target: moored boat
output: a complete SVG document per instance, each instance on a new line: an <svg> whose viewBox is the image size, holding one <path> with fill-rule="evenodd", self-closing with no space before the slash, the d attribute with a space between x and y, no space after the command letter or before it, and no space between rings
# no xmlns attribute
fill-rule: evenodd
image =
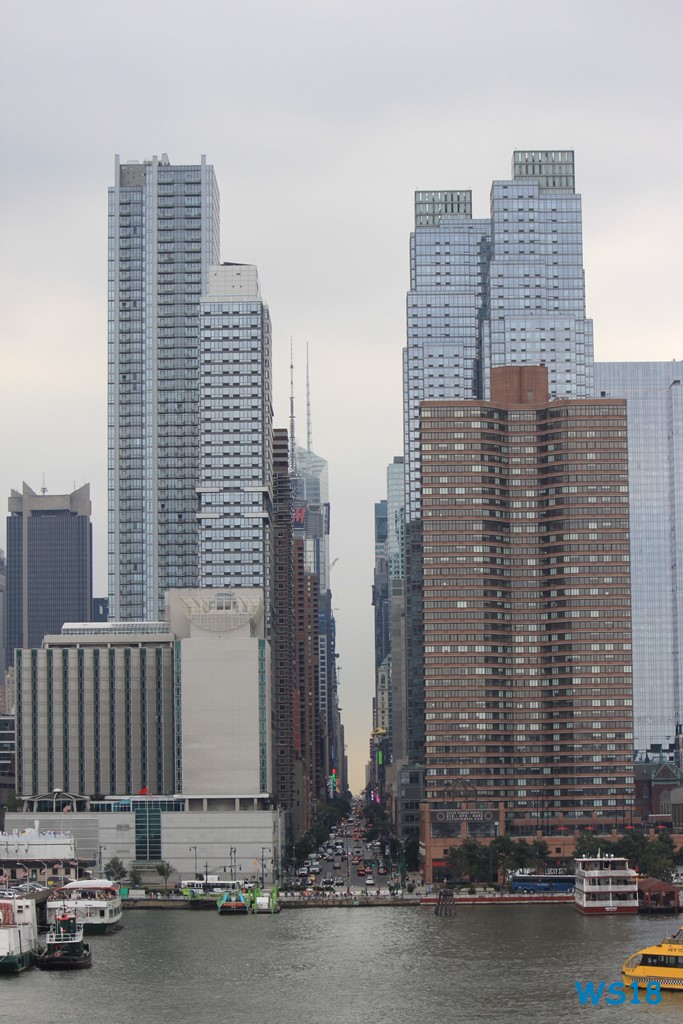
<svg viewBox="0 0 683 1024"><path fill-rule="evenodd" d="M577 858L575 862L575 908L585 914L626 913L638 913L638 895L637 872L629 866L627 858L604 854L599 851L597 855Z"/></svg>
<svg viewBox="0 0 683 1024"><path fill-rule="evenodd" d="M660 989L683 992L683 929L679 929L674 935L655 945L644 948L627 959L622 968L622 973L628 985L636 981L638 988L645 988L653 983L658 985Z"/></svg>
<svg viewBox="0 0 683 1024"><path fill-rule="evenodd" d="M217 908L220 915L231 915L235 916L248 914L250 909L250 898L251 894L236 890L229 890L220 895L217 901Z"/></svg>
<svg viewBox="0 0 683 1024"><path fill-rule="evenodd" d="M45 970L63 970L85 968L92 966L92 952L89 944L84 941L84 927L77 920L74 913L60 913L54 920L46 937L46 948L38 954L35 961L38 968Z"/></svg>
<svg viewBox="0 0 683 1024"><path fill-rule="evenodd" d="M83 925L85 934L106 933L120 927L123 913L118 884L107 879L80 879L54 890L50 895L48 901L48 923L53 923L59 914L70 912L74 914L78 923Z"/></svg>
<svg viewBox="0 0 683 1024"><path fill-rule="evenodd" d="M35 900L15 898L0 901L0 973L18 973L32 966L39 947Z"/></svg>

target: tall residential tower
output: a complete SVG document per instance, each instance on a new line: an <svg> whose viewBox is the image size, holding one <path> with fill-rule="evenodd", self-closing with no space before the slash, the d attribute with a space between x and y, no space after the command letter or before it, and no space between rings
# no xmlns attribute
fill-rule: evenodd
<svg viewBox="0 0 683 1024"><path fill-rule="evenodd" d="M197 519L199 379L199 302L208 287L209 266L219 264L219 195L213 168L202 158L199 165L172 165L165 153L161 158L123 163L116 157L114 186L109 190L109 591L111 620L151 621L163 618L165 590L197 585Z"/></svg>

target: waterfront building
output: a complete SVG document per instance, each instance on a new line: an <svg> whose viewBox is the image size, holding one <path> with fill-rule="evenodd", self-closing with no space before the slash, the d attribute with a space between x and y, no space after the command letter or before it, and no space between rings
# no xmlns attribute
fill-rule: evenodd
<svg viewBox="0 0 683 1024"><path fill-rule="evenodd" d="M683 361L673 360L669 362L595 363L596 394L603 397L627 399L628 424L633 644L634 713L634 746L638 758L666 756L682 766L679 737L683 728L683 560L681 556L683 541Z"/></svg>
<svg viewBox="0 0 683 1024"><path fill-rule="evenodd" d="M59 806L69 807L69 814L54 807L54 793L25 796L21 811L6 814L6 826L11 866L14 835L22 837L39 822L40 836L53 834L73 850L70 861L59 855L49 868L60 867L55 873L74 875L77 866L102 876L104 867L114 856L122 861L127 872L134 868L140 871L148 885L161 884L155 867L164 860L173 866L170 885L204 871L224 879L264 880L267 885L284 876L284 818L282 810L271 807L268 800L251 797L218 798L204 795L186 796L137 795L94 799L67 793L59 793ZM39 861L31 856L34 839L27 848L30 875L42 880ZM0 835L0 855L3 849L4 836Z"/></svg>
<svg viewBox="0 0 683 1024"><path fill-rule="evenodd" d="M208 286L200 304L199 380L199 458L197 494L199 586L210 588L241 587L260 588L266 596L266 623L269 619L271 568L273 442L272 383L272 347L269 311L261 296L257 267L231 263L209 268Z"/></svg>
<svg viewBox="0 0 683 1024"><path fill-rule="evenodd" d="M146 786L157 794L174 792L173 637L166 623L83 623L66 624L60 634L46 635L42 646L17 650L16 693L17 794L22 795L56 790L74 790L83 794L131 794Z"/></svg>
<svg viewBox="0 0 683 1024"><path fill-rule="evenodd" d="M454 823L479 822L485 834L577 826L598 821L620 824L633 808L633 713L626 404L622 399L549 399L546 367L494 367L489 401L424 402L421 409L425 703L426 713L425 794L420 837L431 865L439 864Z"/></svg>
<svg viewBox="0 0 683 1024"><path fill-rule="evenodd" d="M119 621L159 621L163 616L166 590L197 585L197 486L199 478L199 301L208 291L209 267L220 264L219 227L219 194L213 169L203 157L198 165L173 165L165 153L160 158L122 163L116 156L114 185L109 190L109 581L110 617Z"/></svg>
<svg viewBox="0 0 683 1024"><path fill-rule="evenodd" d="M92 537L90 490L88 483L68 494L37 494L24 482L21 493L13 489L8 504L9 515L7 520L6 659L8 667L14 665L14 652L16 648L39 646L45 634L58 632L65 622L74 620L87 621L91 613L92 591Z"/></svg>

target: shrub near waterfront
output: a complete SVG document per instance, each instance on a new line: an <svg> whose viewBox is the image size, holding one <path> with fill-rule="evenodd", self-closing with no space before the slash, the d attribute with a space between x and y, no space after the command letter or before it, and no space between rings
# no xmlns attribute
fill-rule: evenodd
<svg viewBox="0 0 683 1024"><path fill-rule="evenodd" d="M508 836L500 836L487 845L473 838L466 839L460 846L451 846L448 857L449 869L453 877L477 882L490 881L498 877L499 871L510 872L524 868L542 871L549 857L549 847L545 841L535 839L529 842L524 839L515 840ZM640 874L670 882L673 874L675 850L671 836L667 832L650 840L643 834L635 832L622 835L615 841L586 832L581 832L577 840L574 857L594 856L599 852L627 858L631 866L637 869Z"/></svg>

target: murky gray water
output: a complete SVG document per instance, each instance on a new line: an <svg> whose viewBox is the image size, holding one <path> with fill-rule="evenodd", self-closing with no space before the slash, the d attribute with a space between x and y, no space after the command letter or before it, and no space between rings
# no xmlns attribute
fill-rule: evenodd
<svg viewBox="0 0 683 1024"><path fill-rule="evenodd" d="M126 911L124 929L112 936L91 936L95 964L91 971L56 973L26 972L17 978L0 978L0 1020L20 1024L269 1024L414 1024L418 1022L489 1024L558 1024L586 1018L615 1022L683 1023L683 994L663 994L661 1005L620 1005L580 1006L574 981L621 982L620 967L629 954L677 930L676 919L586 918L567 907L462 907L453 918L437 918L429 908L290 910L273 917L223 918L213 911Z"/></svg>

